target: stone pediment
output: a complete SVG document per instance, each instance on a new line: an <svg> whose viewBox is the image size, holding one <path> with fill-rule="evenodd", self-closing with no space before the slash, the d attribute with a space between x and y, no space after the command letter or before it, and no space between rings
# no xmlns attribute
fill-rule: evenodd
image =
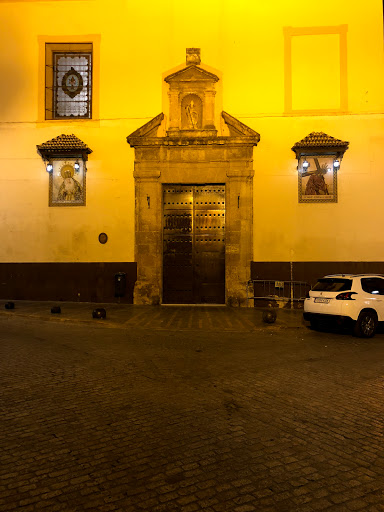
<svg viewBox="0 0 384 512"><path fill-rule="evenodd" d="M197 66L193 65L187 67L172 74L168 76L164 79L166 83L183 82L216 82L220 79L217 76Z"/></svg>
<svg viewBox="0 0 384 512"><path fill-rule="evenodd" d="M257 145L260 140L260 135L255 131L244 124L226 112L222 112L222 117L229 132L229 136L217 136L216 130L180 130L172 134L165 137L157 135L158 129L164 118L164 113L160 114L128 136L127 141L132 147L143 146L170 146L211 145L224 145L228 143L237 143L241 144L246 143L252 145Z"/></svg>
<svg viewBox="0 0 384 512"><path fill-rule="evenodd" d="M128 143L130 138L135 138L156 137L157 135L157 131L162 122L165 114L161 113L136 130L131 134L127 137Z"/></svg>
<svg viewBox="0 0 384 512"><path fill-rule="evenodd" d="M255 131L244 124L232 116L227 113L223 111L222 113L222 117L229 130L229 132L231 137L254 137L257 139L257 143L260 139L260 135Z"/></svg>

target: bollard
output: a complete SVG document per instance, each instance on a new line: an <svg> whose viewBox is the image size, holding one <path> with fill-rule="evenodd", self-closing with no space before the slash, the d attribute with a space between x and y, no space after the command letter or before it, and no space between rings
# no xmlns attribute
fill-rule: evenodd
<svg viewBox="0 0 384 512"><path fill-rule="evenodd" d="M93 309L92 317L96 319L105 319L106 317L106 310L103 308L98 308L94 310Z"/></svg>
<svg viewBox="0 0 384 512"><path fill-rule="evenodd" d="M267 323L271 324L275 322L277 317L276 311L272 309L271 309L264 311L262 317L264 322Z"/></svg>
<svg viewBox="0 0 384 512"><path fill-rule="evenodd" d="M120 273L115 274L115 297L124 297L126 292L126 273L122 272L118 272Z"/></svg>

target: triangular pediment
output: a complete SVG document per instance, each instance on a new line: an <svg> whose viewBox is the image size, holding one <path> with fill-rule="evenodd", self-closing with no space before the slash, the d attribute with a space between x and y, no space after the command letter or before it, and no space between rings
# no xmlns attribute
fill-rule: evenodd
<svg viewBox="0 0 384 512"><path fill-rule="evenodd" d="M217 76L197 66L192 65L187 67L172 74L168 76L164 79L166 83L183 82L195 82L193 81L202 82L216 82L220 79Z"/></svg>
<svg viewBox="0 0 384 512"><path fill-rule="evenodd" d="M230 137L256 137L258 142L260 139L260 135L255 131L244 124L237 119L227 113L223 111L222 113L222 117L229 130Z"/></svg>
<svg viewBox="0 0 384 512"><path fill-rule="evenodd" d="M165 114L161 113L139 128L127 137L128 143L130 138L145 137L156 137L158 129L162 122Z"/></svg>

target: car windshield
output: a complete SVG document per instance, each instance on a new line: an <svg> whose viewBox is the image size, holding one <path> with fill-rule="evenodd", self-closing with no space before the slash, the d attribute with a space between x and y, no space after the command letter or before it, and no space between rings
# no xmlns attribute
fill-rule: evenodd
<svg viewBox="0 0 384 512"><path fill-rule="evenodd" d="M312 289L314 291L322 291L337 292L346 291L351 289L352 281L351 279L337 278L323 278L318 280L318 281Z"/></svg>

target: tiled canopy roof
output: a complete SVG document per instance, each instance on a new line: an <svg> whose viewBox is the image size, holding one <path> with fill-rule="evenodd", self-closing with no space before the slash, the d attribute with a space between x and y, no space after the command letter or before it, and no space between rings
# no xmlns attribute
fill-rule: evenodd
<svg viewBox="0 0 384 512"><path fill-rule="evenodd" d="M335 138L322 132L312 132L300 141L295 143L291 150L299 148L312 148L316 147L323 148L333 147L348 148L349 142L344 141Z"/></svg>
<svg viewBox="0 0 384 512"><path fill-rule="evenodd" d="M92 153L92 151L86 144L73 134L69 135L63 134L37 146L37 149L42 152L47 152L51 153L58 152L70 152L79 151L88 154Z"/></svg>

